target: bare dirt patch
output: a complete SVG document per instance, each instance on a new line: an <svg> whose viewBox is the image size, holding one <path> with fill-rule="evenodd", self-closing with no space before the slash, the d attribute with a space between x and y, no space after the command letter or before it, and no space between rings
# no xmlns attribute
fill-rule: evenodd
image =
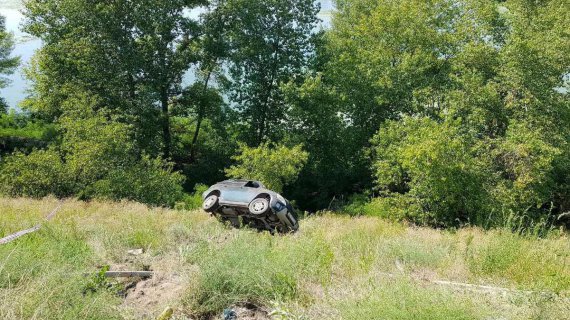
<svg viewBox="0 0 570 320"><path fill-rule="evenodd" d="M167 307L175 305L183 294L186 289L188 282L182 277L178 275L162 275L158 274L153 277L148 279L140 279L134 280L126 285L126 295L122 306L133 312L136 319L145 319L154 318L159 314Z"/></svg>

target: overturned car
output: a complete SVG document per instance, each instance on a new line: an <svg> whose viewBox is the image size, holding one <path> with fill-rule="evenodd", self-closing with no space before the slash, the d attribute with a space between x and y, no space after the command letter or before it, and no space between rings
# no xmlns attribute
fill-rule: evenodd
<svg viewBox="0 0 570 320"><path fill-rule="evenodd" d="M277 232L284 233L297 231L299 227L297 217L290 203L286 199L276 192L266 189L264 185L259 181L247 180L228 180L218 183L212 186L203 193L203 209L212 214L222 221L229 222L235 227L246 225L259 230L267 230L271 232Z"/></svg>

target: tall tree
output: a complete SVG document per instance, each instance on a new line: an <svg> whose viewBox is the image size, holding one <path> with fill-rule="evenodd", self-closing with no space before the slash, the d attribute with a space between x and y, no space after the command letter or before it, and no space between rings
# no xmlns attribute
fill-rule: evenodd
<svg viewBox="0 0 570 320"><path fill-rule="evenodd" d="M1 89L7 86L8 82L6 78L1 76L2 75L8 75L13 73L20 62L19 57L11 57L11 52L12 54L14 44L13 35L6 31L5 19L6 18L0 15L0 88ZM8 107L3 98L0 96L0 112L6 112Z"/></svg>
<svg viewBox="0 0 570 320"><path fill-rule="evenodd" d="M26 31L42 39L44 46L36 56L29 74L34 83L34 94L29 101L29 108L55 116L61 112L62 101L78 89L100 97L103 105L114 108L118 115L135 124L139 142L143 148L150 149L157 144L154 138L161 137L163 155L170 156L171 141L169 104L172 96L179 94L182 78L195 58L192 45L197 31L197 22L189 17L188 11L203 4L204 0L148 0L134 1L122 0L104 3L85 0L71 1L45 0L30 0L25 3Z"/></svg>
<svg viewBox="0 0 570 320"><path fill-rule="evenodd" d="M190 162L195 163L199 137L203 122L207 117L214 118L220 113L220 108L223 103L219 88L212 84L219 84L226 80L222 66L222 61L227 58L229 47L227 42L223 39L224 23L223 18L219 11L221 8L216 2L210 2L207 7L207 11L201 15L201 30L200 43L198 51L199 62L196 71L197 81L184 92L183 100L186 104L190 104L192 113L195 118L196 123L192 137L190 148Z"/></svg>
<svg viewBox="0 0 570 320"><path fill-rule="evenodd" d="M450 74L453 56L457 52L460 42L453 36L457 31L458 18L462 9L455 1L444 0L428 1L417 0L395 1L367 0L339 0L337 3L338 11L333 21L334 27L327 36L327 48L330 58L326 66L326 80L347 98L343 111L350 120L354 130L360 137L360 144L365 145L384 120L396 118L404 113L420 113L437 116L443 105L442 95L451 85Z"/></svg>
<svg viewBox="0 0 570 320"><path fill-rule="evenodd" d="M300 75L307 66L314 50L311 39L318 20L316 16L320 6L312 0L219 0L217 14L221 15L224 22L224 38L230 47L227 61L229 97L239 111L246 128L244 137L251 145L258 145L267 138L274 138L277 127L284 118L283 98L279 89L280 84Z"/></svg>

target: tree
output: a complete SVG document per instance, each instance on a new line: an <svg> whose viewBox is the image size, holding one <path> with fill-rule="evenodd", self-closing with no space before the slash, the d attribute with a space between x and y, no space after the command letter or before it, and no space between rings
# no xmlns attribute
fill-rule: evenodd
<svg viewBox="0 0 570 320"><path fill-rule="evenodd" d="M154 145L162 145L162 153L169 158L171 146L170 109L171 98L179 94L183 75L195 59L193 45L197 29L196 23L185 12L205 2L201 0L153 0L131 1L123 0L107 3L83 0L62 2L55 0L44 1L32 0L25 3L26 31L42 40L45 45L36 56L32 68L28 73L34 84L33 96L28 102L28 108L46 114L52 119L62 113L61 105L64 100L78 90L100 96L101 105L95 108L109 107L125 121L135 125L138 143L149 152L156 153ZM156 136L161 136L162 143L156 143Z"/></svg>
<svg viewBox="0 0 570 320"><path fill-rule="evenodd" d="M504 225L515 221L519 227L526 227L538 221L557 221L557 216L569 210L569 190L565 181L570 175L569 133L570 123L568 93L563 89L567 84L569 43L564 31L569 17L559 13L564 1L555 0L542 2L514 1L500 4L494 1L468 1L454 2L451 19L455 32L444 37L449 44L449 56L443 55L448 65L445 77L449 83L440 93L441 101L431 107L422 100L410 100L412 108L401 110L395 120L382 123L378 133L373 140L374 166L381 197L375 203L410 206L415 215L424 217L420 222L447 225L464 222L492 225ZM412 86L423 85L422 77L408 79L407 84ZM394 74L398 79L407 78L405 70L399 70ZM387 10L383 15L398 15L399 11ZM404 6L414 5L415 1L403 1ZM387 9L382 1L374 1L383 9ZM428 29L444 33L432 25ZM355 36L344 40L349 42L359 37ZM356 0L344 4L362 3ZM413 38L422 39L414 33ZM391 38L390 33L382 36Z"/></svg>
<svg viewBox="0 0 570 320"><path fill-rule="evenodd" d="M226 80L222 67L222 61L228 56L228 43L223 38L224 21L219 13L220 8L214 1L207 6L207 11L201 15L201 21L200 28L201 30L199 48L197 54L199 62L195 73L197 80L194 84L185 89L180 100L181 104L190 107L188 111L192 114L196 122L190 146L190 154L189 159L190 163L195 162L198 145L198 141L202 127L203 121L209 118L213 120L219 118L224 101L220 94L219 84ZM217 83L218 87L213 86Z"/></svg>
<svg viewBox="0 0 570 320"><path fill-rule="evenodd" d="M300 76L314 53L314 46L311 39L318 20L316 16L320 7L311 0L293 0L289 1L273 0L224 0L217 3L216 15L221 15L224 26L223 36L229 47L227 63L229 96L233 105L239 112L243 123L246 127L243 133L244 138L250 145L258 145L268 138L277 138L279 125L284 116L283 98L279 88L280 84Z"/></svg>
<svg viewBox="0 0 570 320"><path fill-rule="evenodd" d="M303 83L299 84L292 81L280 87L285 98L287 129L284 140L293 144L303 144L304 148L309 154L308 160L298 179L288 190L291 196L298 200L303 209L316 210L326 207L331 203L331 199L359 191L368 186L371 179L368 164L362 160L363 147L359 142L350 125L340 112L341 107L344 102L342 97L333 86L326 84L323 75L308 73Z"/></svg>
<svg viewBox="0 0 570 320"><path fill-rule="evenodd" d="M333 22L333 28L327 36L328 61L325 67L325 80L347 98L342 110L350 120L353 130L359 137L358 145L366 145L383 121L396 118L405 113L422 113L435 116L442 105L442 94L450 85L450 58L458 46L449 35L455 28L456 9L452 1L443 0L433 1L410 0L402 1L358 0L342 0L337 3L338 11Z"/></svg>
<svg viewBox="0 0 570 320"><path fill-rule="evenodd" d="M299 145L289 148L283 145L273 145L269 143L264 143L258 147L252 148L242 144L238 155L233 158L237 164L225 170L229 178L246 179L253 179L261 181L267 187L277 192L282 192L284 186L295 181L306 162L308 158L308 153L302 150L302 146Z"/></svg>
<svg viewBox="0 0 570 320"><path fill-rule="evenodd" d="M6 31L5 21L5 17L0 15L0 88L1 89L7 86L8 82L6 78L1 76L2 75L7 75L12 74L20 63L19 57L11 57L12 52L14 43L13 35ZM4 113L7 111L8 107L3 98L0 96L0 113Z"/></svg>

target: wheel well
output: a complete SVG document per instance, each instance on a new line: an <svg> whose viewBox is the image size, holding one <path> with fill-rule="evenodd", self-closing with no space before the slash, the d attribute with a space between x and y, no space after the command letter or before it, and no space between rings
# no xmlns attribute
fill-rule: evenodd
<svg viewBox="0 0 570 320"><path fill-rule="evenodd" d="M271 201L271 197L270 195L266 193L264 193L257 195L254 199L262 198L266 198L270 201Z"/></svg>
<svg viewBox="0 0 570 320"><path fill-rule="evenodd" d="M219 197L221 193L220 192L219 190L214 190L210 192L206 197L206 198L210 196L215 194L216 195Z"/></svg>

